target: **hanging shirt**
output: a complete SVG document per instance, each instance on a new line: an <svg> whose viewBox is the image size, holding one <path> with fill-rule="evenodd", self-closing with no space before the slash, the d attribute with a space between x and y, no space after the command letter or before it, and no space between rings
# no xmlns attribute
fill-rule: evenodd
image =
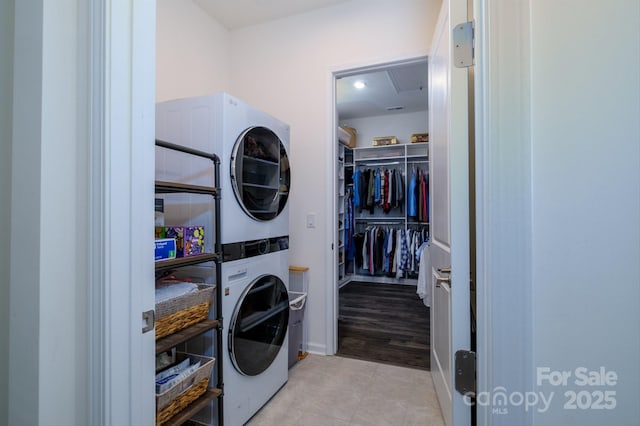
<svg viewBox="0 0 640 426"><path fill-rule="evenodd" d="M354 186L353 193L353 202L354 208L360 207L361 203L360 198L360 191L361 183L360 178L361 178L360 174L361 174L360 170L356 169L353 174L353 182Z"/></svg>
<svg viewBox="0 0 640 426"><path fill-rule="evenodd" d="M389 199L389 192L390 188L389 183L389 170L385 169L384 171L383 192L382 197L383 195L383 205L382 205L384 213L389 213L391 207L388 201Z"/></svg>
<svg viewBox="0 0 640 426"><path fill-rule="evenodd" d="M368 244L369 240L369 232L365 232L364 234L362 250L362 268L365 270L369 270L369 254L368 256L369 250Z"/></svg>
<svg viewBox="0 0 640 426"><path fill-rule="evenodd" d="M402 229L402 250L401 254L402 258L402 271L407 271L409 268L410 257L409 246L409 239L408 232Z"/></svg>
<svg viewBox="0 0 640 426"><path fill-rule="evenodd" d="M379 204L381 200L381 183L380 168L375 171L374 193L375 199L374 197L374 202L375 204Z"/></svg>
<svg viewBox="0 0 640 426"><path fill-rule="evenodd" d="M395 179L396 184L395 185L396 195L395 199L396 203L395 207L399 207L402 211L402 209L404 198L404 182L402 174L399 170L396 174Z"/></svg>
<svg viewBox="0 0 640 426"><path fill-rule="evenodd" d="M416 188L416 175L414 170L411 175L409 182L409 187L407 195L407 201L408 205L407 210L407 215L413 217L417 216L417 211Z"/></svg>
<svg viewBox="0 0 640 426"><path fill-rule="evenodd" d="M371 214L373 214L375 205L374 201L375 197L375 169L368 169L367 173L369 177L368 183L367 198L366 206L369 208Z"/></svg>
<svg viewBox="0 0 640 426"><path fill-rule="evenodd" d="M423 203L422 194L423 180L423 176L422 172L418 169L417 189L416 187L417 195L417 219L418 221L422 221L423 215Z"/></svg>
<svg viewBox="0 0 640 426"><path fill-rule="evenodd" d="M345 204L345 217L346 251L348 260L353 260L356 255L356 250L354 237L355 229L354 213L353 200L353 195L352 191L348 191Z"/></svg>
<svg viewBox="0 0 640 426"><path fill-rule="evenodd" d="M359 212L363 212L363 209L367 208L367 200L369 181L369 173L365 170L360 170L359 175L360 175L359 196Z"/></svg>
<svg viewBox="0 0 640 426"><path fill-rule="evenodd" d="M384 238L383 236L384 241L383 246L384 247L383 252L383 258L382 271L387 273L390 269L389 258L389 254L390 254L388 250L389 238L390 236L388 231L384 233Z"/></svg>
<svg viewBox="0 0 640 426"><path fill-rule="evenodd" d="M429 174L422 172L422 207L423 213L422 218L422 222L429 222Z"/></svg>

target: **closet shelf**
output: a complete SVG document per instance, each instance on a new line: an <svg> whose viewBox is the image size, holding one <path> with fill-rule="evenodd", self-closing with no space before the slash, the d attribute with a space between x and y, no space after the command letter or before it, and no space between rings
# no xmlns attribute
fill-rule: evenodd
<svg viewBox="0 0 640 426"><path fill-rule="evenodd" d="M193 402L177 415L161 425L164 426L177 426L184 423L204 408L211 402L215 400L222 395L222 390L215 388L208 388L204 394ZM216 362L220 362L218 359Z"/></svg>
<svg viewBox="0 0 640 426"><path fill-rule="evenodd" d="M203 333L219 326L220 321L216 320L205 320L156 341L156 354L157 354L170 349L195 337Z"/></svg>

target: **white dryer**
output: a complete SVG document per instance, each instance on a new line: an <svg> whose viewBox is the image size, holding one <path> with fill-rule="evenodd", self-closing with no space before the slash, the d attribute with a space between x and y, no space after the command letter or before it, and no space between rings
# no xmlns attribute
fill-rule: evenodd
<svg viewBox="0 0 640 426"><path fill-rule="evenodd" d="M290 174L288 150L290 130L288 125L264 112L226 93L218 93L212 95L173 100L158 103L156 109L156 138L217 154L221 162L220 172L222 196L221 211L221 240L222 244L284 236L288 235L289 222L288 199L290 184ZM170 153L157 152L157 169L168 170L182 167L182 171L176 172L186 183L198 185L210 185L212 181L210 164L185 163L184 159L168 157Z"/></svg>
<svg viewBox="0 0 640 426"><path fill-rule="evenodd" d="M273 238L263 240L245 242L225 246L225 257L230 260L222 263L223 289L223 319L224 331L222 357L224 376L224 425L239 426L247 422L288 380L288 331L289 309L288 286L288 238Z"/></svg>

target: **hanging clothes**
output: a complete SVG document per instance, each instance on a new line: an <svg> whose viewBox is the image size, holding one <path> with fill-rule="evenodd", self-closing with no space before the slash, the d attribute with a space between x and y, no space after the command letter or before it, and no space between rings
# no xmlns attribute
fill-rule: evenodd
<svg viewBox="0 0 640 426"><path fill-rule="evenodd" d="M358 209L359 213L366 209L371 214L375 214L376 207L380 207L383 213L388 214L394 209L404 210L405 193L404 184L404 178L402 172L396 169L382 168L365 168L356 170L353 175L354 183L354 208Z"/></svg>

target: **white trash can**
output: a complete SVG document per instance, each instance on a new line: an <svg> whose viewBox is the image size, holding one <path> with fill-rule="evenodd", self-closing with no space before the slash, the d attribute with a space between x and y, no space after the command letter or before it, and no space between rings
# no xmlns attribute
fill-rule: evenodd
<svg viewBox="0 0 640 426"><path fill-rule="evenodd" d="M290 308L288 328L289 330L289 342L288 367L291 368L298 360L298 354L302 349L304 314L306 303L307 292L299 292L289 291L289 304Z"/></svg>

